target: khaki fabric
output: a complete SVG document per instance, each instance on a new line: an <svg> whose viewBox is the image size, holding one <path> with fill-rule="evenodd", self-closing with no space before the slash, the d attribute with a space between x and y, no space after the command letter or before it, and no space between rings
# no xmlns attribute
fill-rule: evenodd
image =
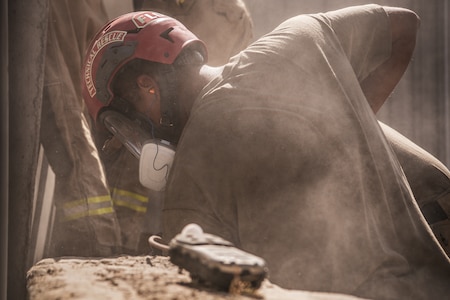
<svg viewBox="0 0 450 300"><path fill-rule="evenodd" d="M381 127L397 156L404 172L407 178L412 191L419 206L424 213L427 220L440 244L444 249L448 256L450 256L450 222L449 218L450 214L450 172L447 167L432 155L405 137L395 130L380 122Z"/></svg>
<svg viewBox="0 0 450 300"><path fill-rule="evenodd" d="M176 18L201 39L204 41L208 48L208 64L214 66L222 65L227 62L229 58L245 48L253 40L253 26L251 18L243 0L171 0L167 1L155 0L144 0L142 5L141 10L154 10Z"/></svg>
<svg viewBox="0 0 450 300"><path fill-rule="evenodd" d="M207 232L219 235L248 251L267 259L271 281L285 288L350 294L368 299L443 299L450 293L450 262L422 214L397 157L381 128L360 87L360 82L390 56L392 42L389 19L383 8L377 5L365 5L319 14L297 16L286 21L231 59L221 74L209 83L195 102L190 117L181 137L168 183L163 212L163 233L168 241L188 223L198 223Z"/></svg>
<svg viewBox="0 0 450 300"><path fill-rule="evenodd" d="M80 75L80 68L85 49L90 39L107 20L102 1L72 0L51 0L49 4L50 10L49 16L47 50L45 65L45 80L42 115L41 140L48 160L56 176L54 199L56 214L50 252L51 256L73 255L84 256L103 256L113 254L120 246L120 234L117 220L109 192L104 171L90 131L89 123L85 115L85 110L81 96Z"/></svg>
<svg viewBox="0 0 450 300"><path fill-rule="evenodd" d="M122 252L135 255L149 254L152 250L149 246L147 241L150 235L157 234L161 234L160 218L162 198L162 193L154 192L142 186L139 181L139 160L132 155L125 147L117 148L114 152L109 148L110 153L106 153L102 152L102 158L105 163L107 177L111 190L111 197L113 201L120 225L122 242Z"/></svg>

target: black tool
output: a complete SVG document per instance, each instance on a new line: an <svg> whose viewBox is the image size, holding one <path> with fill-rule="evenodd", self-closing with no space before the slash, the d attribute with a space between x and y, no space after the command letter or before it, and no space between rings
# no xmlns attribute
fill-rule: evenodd
<svg viewBox="0 0 450 300"><path fill-rule="evenodd" d="M233 285L237 282L248 289L257 290L261 285L262 281L266 278L268 271L265 261L261 258L237 248L231 243L215 235L204 233L201 227L196 224L190 224L185 226L181 233L175 236L170 242L167 249L172 263L189 272L192 279L201 284L213 287L220 290L229 291L233 289ZM154 239L149 239L150 244L154 245Z"/></svg>

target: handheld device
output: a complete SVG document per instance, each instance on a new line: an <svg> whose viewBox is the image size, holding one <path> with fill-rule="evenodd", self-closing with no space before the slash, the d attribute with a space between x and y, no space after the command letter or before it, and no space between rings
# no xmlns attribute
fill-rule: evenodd
<svg viewBox="0 0 450 300"><path fill-rule="evenodd" d="M172 263L189 272L192 279L202 284L214 287L220 290L229 291L233 289L233 283L238 282L245 285L247 289L255 290L259 288L262 282L268 274L268 269L265 261L261 258L237 248L232 243L221 238L221 237L203 232L202 228L196 224L190 224L185 226L181 233L176 236L171 240L167 249ZM152 245L152 237L148 240Z"/></svg>

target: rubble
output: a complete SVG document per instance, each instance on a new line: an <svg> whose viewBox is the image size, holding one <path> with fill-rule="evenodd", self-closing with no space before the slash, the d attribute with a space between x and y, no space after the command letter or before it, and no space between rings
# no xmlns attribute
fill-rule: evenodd
<svg viewBox="0 0 450 300"><path fill-rule="evenodd" d="M211 300L267 299L306 300L356 300L360 298L345 295L289 290L283 289L267 280L264 281L261 288L252 293L242 292L240 295L217 291L211 288L199 285L192 281L187 271L181 270L170 262L167 256L120 256L112 258L80 258L76 257L48 258L42 260L35 264L27 273L27 291L29 300L71 300L75 299L112 300L124 300L159 299L182 300L194 299Z"/></svg>

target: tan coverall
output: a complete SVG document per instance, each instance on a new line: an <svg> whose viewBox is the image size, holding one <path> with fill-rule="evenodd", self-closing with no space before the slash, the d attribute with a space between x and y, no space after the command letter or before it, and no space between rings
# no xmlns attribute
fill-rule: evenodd
<svg viewBox="0 0 450 300"><path fill-rule="evenodd" d="M50 0L47 48L45 67L45 80L41 127L41 140L46 156L55 175L54 203L56 207L56 212L49 254L51 256L75 255L80 256L107 256L117 251L120 244L120 234L117 220L103 168L84 113L84 103L81 96L80 69L82 58L87 44L95 33L108 20L101 0Z"/></svg>
<svg viewBox="0 0 450 300"><path fill-rule="evenodd" d="M438 241L448 256L450 257L450 218L450 172L447 167L436 158L426 151L393 129L380 122L381 127L396 154L408 181L415 198L419 206Z"/></svg>

